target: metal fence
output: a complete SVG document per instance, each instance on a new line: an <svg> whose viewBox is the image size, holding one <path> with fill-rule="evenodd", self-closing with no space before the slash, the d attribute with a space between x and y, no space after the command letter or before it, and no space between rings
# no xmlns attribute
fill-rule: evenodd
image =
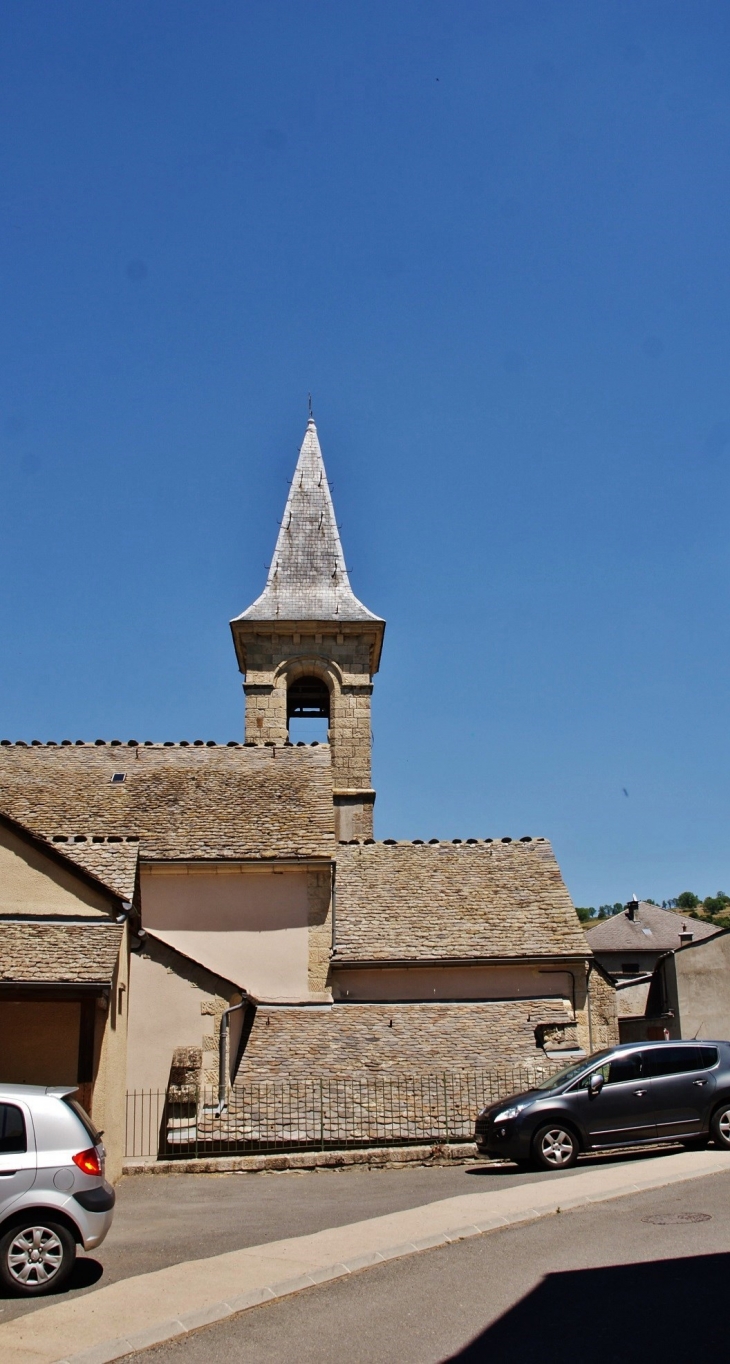
<svg viewBox="0 0 730 1364"><path fill-rule="evenodd" d="M221 1108L215 1088L129 1091L126 1102L126 1157L188 1158L197 1156L411 1144L471 1140L477 1111L500 1097L530 1088L557 1068L526 1064L476 1072L446 1072L437 1074L318 1078L245 1084L232 1089Z"/></svg>

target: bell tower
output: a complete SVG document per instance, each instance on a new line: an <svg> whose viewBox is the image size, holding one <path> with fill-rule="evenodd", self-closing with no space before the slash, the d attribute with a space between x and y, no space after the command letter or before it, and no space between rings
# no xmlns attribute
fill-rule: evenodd
<svg viewBox="0 0 730 1364"><path fill-rule="evenodd" d="M328 738L331 747L336 838L372 838L375 793L371 785L371 708L372 678L378 670L385 624L355 597L349 581L315 423L310 417L302 444L264 591L246 611L230 621L239 667L245 678L245 741L250 744L286 744L289 740L289 721L296 716L318 716L328 719Z"/></svg>

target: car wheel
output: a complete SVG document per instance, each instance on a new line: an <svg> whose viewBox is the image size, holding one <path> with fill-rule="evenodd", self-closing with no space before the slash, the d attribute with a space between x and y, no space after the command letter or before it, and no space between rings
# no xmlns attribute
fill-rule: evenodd
<svg viewBox="0 0 730 1364"><path fill-rule="evenodd" d="M75 1263L76 1247L74 1239L67 1227L40 1216L34 1218L31 1213L25 1220L17 1222L0 1237L0 1282L18 1296L38 1296L57 1288L67 1279Z"/></svg>
<svg viewBox="0 0 730 1364"><path fill-rule="evenodd" d="M578 1142L572 1131L558 1123L552 1123L539 1128L533 1140L533 1160L541 1168L551 1170L567 1168L575 1164L578 1156Z"/></svg>
<svg viewBox="0 0 730 1364"><path fill-rule="evenodd" d="M726 1149L730 1149L730 1103L723 1103L716 1111L713 1115L711 1123L711 1129L713 1137L717 1145Z"/></svg>

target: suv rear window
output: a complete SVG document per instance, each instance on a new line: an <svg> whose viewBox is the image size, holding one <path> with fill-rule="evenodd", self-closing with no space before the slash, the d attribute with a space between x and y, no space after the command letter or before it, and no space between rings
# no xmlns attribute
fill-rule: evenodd
<svg viewBox="0 0 730 1364"><path fill-rule="evenodd" d="M63 1102L72 1109L80 1121L91 1140L92 1144L95 1146L101 1143L102 1135L95 1127L89 1116L78 1101L67 1095L63 1097Z"/></svg>
<svg viewBox="0 0 730 1364"><path fill-rule="evenodd" d="M664 1045L652 1049L644 1054L645 1069L649 1076L656 1077L690 1072L704 1069L717 1063L718 1055L716 1048L703 1046L687 1046L683 1047Z"/></svg>
<svg viewBox="0 0 730 1364"><path fill-rule="evenodd" d="M26 1153L27 1145L25 1123L23 1114L20 1108L9 1104L0 1104L0 1153L11 1154Z"/></svg>

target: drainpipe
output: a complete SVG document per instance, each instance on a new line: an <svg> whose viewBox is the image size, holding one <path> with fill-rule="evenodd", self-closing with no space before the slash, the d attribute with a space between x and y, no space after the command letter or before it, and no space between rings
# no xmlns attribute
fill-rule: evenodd
<svg viewBox="0 0 730 1364"><path fill-rule="evenodd" d="M225 1010L221 1016L219 1038L219 1070L218 1093L218 1105L217 1112L220 1113L225 1109L228 1084L227 1067L227 1057L229 1026L229 1019L231 1014L246 1007L249 998L246 994L241 1001Z"/></svg>

